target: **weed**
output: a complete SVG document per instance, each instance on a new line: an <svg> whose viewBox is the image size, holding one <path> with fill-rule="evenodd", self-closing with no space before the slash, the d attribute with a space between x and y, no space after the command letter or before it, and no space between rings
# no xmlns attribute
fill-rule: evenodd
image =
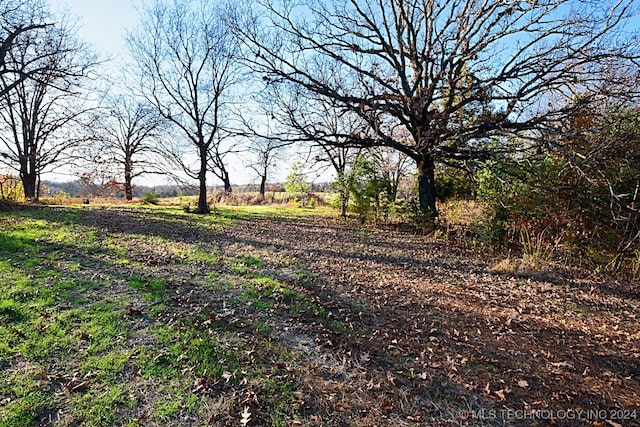
<svg viewBox="0 0 640 427"><path fill-rule="evenodd" d="M257 334L260 335L267 335L271 333L272 329L272 328L265 324L261 322L256 322L254 325L254 329Z"/></svg>
<svg viewBox="0 0 640 427"><path fill-rule="evenodd" d="M172 252L179 257L184 261L189 262L201 262L215 265L219 263L219 258L217 254L211 252L209 248L208 248L203 245L200 245L195 247L175 247L177 246L172 247Z"/></svg>
<svg viewBox="0 0 640 427"><path fill-rule="evenodd" d="M566 308L567 311L571 311L579 313L585 315L594 315L593 311L586 307L575 303L567 303Z"/></svg>
<svg viewBox="0 0 640 427"><path fill-rule="evenodd" d="M247 303L257 310L262 312L266 312L271 310L274 305L273 301L268 300L260 299L256 294L248 292L244 292L242 295L243 298L249 302Z"/></svg>
<svg viewBox="0 0 640 427"><path fill-rule="evenodd" d="M311 279L311 277L310 275L305 273L297 272L294 276L296 280L301 281L306 281Z"/></svg>
<svg viewBox="0 0 640 427"><path fill-rule="evenodd" d="M259 268L263 268L264 266L264 262L261 258L254 256L239 256L238 258L238 262L247 266Z"/></svg>
<svg viewBox="0 0 640 427"><path fill-rule="evenodd" d="M533 233L527 228L522 228L520 231L520 239L523 249L524 256L523 258L535 267L546 264L551 260L555 247L549 244L545 235L547 230L544 230L537 234Z"/></svg>
<svg viewBox="0 0 640 427"><path fill-rule="evenodd" d="M353 332L353 326L337 320L332 320L329 324L332 329L341 333L345 334L349 334Z"/></svg>
<svg viewBox="0 0 640 427"><path fill-rule="evenodd" d="M205 263L214 264L214 265L219 263L219 257L216 253L212 253L204 247L198 247L193 251L193 256L196 261L205 262Z"/></svg>
<svg viewBox="0 0 640 427"><path fill-rule="evenodd" d="M161 400L156 406L155 411L155 416L162 419L168 419L172 417L177 414L181 406L181 402L171 397Z"/></svg>
<svg viewBox="0 0 640 427"><path fill-rule="evenodd" d="M289 381L283 381L270 378L261 378L259 382L260 391L262 395L270 397L270 406L273 408L267 424L274 426L284 426L289 425L288 421L299 409L301 405L300 400L296 394L297 389L295 384Z"/></svg>

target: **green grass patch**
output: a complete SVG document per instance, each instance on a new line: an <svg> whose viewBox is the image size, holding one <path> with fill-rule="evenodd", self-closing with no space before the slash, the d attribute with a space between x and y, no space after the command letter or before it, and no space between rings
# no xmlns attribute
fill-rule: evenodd
<svg viewBox="0 0 640 427"><path fill-rule="evenodd" d="M179 257L184 261L189 262L200 262L207 263L215 265L219 263L219 258L218 254L203 245L198 245L194 247L172 247L172 252Z"/></svg>
<svg viewBox="0 0 640 427"><path fill-rule="evenodd" d="M264 409L254 414L255 422L283 426L299 410L295 382L287 380L284 365L291 362L292 355L271 336L273 325L262 316L249 317L244 308L251 303L256 311L283 310L275 315L314 310L310 300L286 284L262 274L268 262L256 254L231 255L223 261L231 270L221 274L208 266L222 265L215 240L194 238L241 220L258 216L297 217L320 211L257 207L221 208L218 215L192 215L172 206L128 206L122 209L90 206L27 209L19 212L0 213L0 368L4 377L0 385L0 427L36 426L49 417L63 416L62 424L94 426L136 425L138 415L153 423L174 425L188 415L200 421L208 409L206 387L252 388ZM213 308L192 313L170 294L184 291L177 285L187 281L190 286L203 286L202 295L210 294ZM141 256L156 244L181 258L170 266L180 275L164 276L165 270ZM64 386L73 378L86 380L91 384L85 389L70 391ZM130 310L142 301L147 304L148 317ZM209 318L223 300L225 316ZM204 395L194 391L194 384L206 384ZM297 263L293 257L285 262L289 265ZM153 396L147 401L136 396Z"/></svg>
<svg viewBox="0 0 640 427"><path fill-rule="evenodd" d="M116 350L99 355L92 355L86 358L86 359L81 366L81 374L90 374L97 377L99 379L113 379L118 374L122 372L130 356L129 351L121 349Z"/></svg>
<svg viewBox="0 0 640 427"><path fill-rule="evenodd" d="M147 278L135 277L128 281L127 285L143 294L145 300L149 302L162 302L168 299L166 288L162 280L155 278Z"/></svg>
<svg viewBox="0 0 640 427"><path fill-rule="evenodd" d="M28 308L23 304L18 303L13 300L8 300L0 300L0 323L2 324L19 323L25 320L29 317Z"/></svg>
<svg viewBox="0 0 640 427"><path fill-rule="evenodd" d="M0 405L0 427L27 427L38 425L40 416L54 406L52 391L43 386L44 370L41 366L34 364L26 364L8 372L3 372L3 379L0 383L0 398L8 399L6 404Z"/></svg>
<svg viewBox="0 0 640 427"><path fill-rule="evenodd" d="M328 207L317 207L313 209L305 209L293 206L265 205L248 205L244 206L224 206L218 207L219 216L226 218L237 220L249 220L254 217L283 218L299 218L313 216L330 216L335 215L335 209Z"/></svg>
<svg viewBox="0 0 640 427"><path fill-rule="evenodd" d="M198 376L205 378L221 378L225 372L238 371L241 362L244 358L245 345L232 334L226 333L224 322L209 322L207 327L194 325L191 319L183 319L179 327L158 326L152 330L163 347L157 353L143 352L139 357L143 374L152 377L168 379L178 377L182 368L186 365L193 366L193 372Z"/></svg>
<svg viewBox="0 0 640 427"><path fill-rule="evenodd" d="M230 265L231 270L235 273L240 275L247 276L255 276L257 273L257 271L265 266L265 262L260 257L254 256L238 256Z"/></svg>
<svg viewBox="0 0 640 427"><path fill-rule="evenodd" d="M129 408L134 407L137 401L134 395L128 386L124 383L120 383L105 387L101 387L97 384L90 388L86 393L71 393L71 402L73 406L73 415L76 425L101 426L112 426L116 425L117 413L120 408Z"/></svg>
<svg viewBox="0 0 640 427"><path fill-rule="evenodd" d="M297 385L290 381L284 381L266 377L257 382L262 395L269 396L269 403L272 408L272 412L267 423L272 426L285 426L290 425L290 421L301 408L301 403L300 398L296 395Z"/></svg>
<svg viewBox="0 0 640 427"><path fill-rule="evenodd" d="M138 364L140 368L140 373L145 377L154 378L162 380L167 380L177 378L180 376L180 368L175 363L175 361L170 354L165 351L156 351L146 348L141 348L138 357Z"/></svg>
<svg viewBox="0 0 640 427"><path fill-rule="evenodd" d="M203 246L199 246L194 249L193 256L193 260L213 264L219 264L219 256L215 253L208 249Z"/></svg>
<svg viewBox="0 0 640 427"><path fill-rule="evenodd" d="M304 296L286 286L278 281L268 277L260 277L252 280L250 283L256 295L259 295L285 301L289 303L304 300Z"/></svg>
<svg viewBox="0 0 640 427"><path fill-rule="evenodd" d="M282 301L289 304L295 302L305 299L302 295L290 289L278 281L266 276L253 278L250 282L243 284L244 289L241 296L246 302L250 304L258 311L267 311L272 309L276 302Z"/></svg>
<svg viewBox="0 0 640 427"><path fill-rule="evenodd" d="M237 258L237 262L243 265L250 267L258 268L262 268L265 266L265 262L259 257L255 256L240 256L238 257Z"/></svg>

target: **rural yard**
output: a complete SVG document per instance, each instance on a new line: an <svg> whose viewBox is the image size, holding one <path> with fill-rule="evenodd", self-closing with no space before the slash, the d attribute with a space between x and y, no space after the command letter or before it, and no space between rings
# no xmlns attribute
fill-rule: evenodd
<svg viewBox="0 0 640 427"><path fill-rule="evenodd" d="M427 237L398 228L365 226L338 218L324 210L218 207L216 215L204 216L183 213L179 207L116 206L27 207L0 215L0 427L37 426L268 426L529 426L640 426L640 294L637 282L599 278L588 272L553 265L535 275L512 275L495 269L502 259L481 248L466 248L442 238Z"/></svg>
<svg viewBox="0 0 640 427"><path fill-rule="evenodd" d="M284 0L280 1L144 0L0 0L0 427L100 427L305 426L348 427L471 426L640 427L640 0Z"/></svg>

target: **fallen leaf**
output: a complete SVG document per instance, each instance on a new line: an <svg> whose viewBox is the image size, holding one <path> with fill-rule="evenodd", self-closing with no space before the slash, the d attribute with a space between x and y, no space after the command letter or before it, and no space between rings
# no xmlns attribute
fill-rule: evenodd
<svg viewBox="0 0 640 427"><path fill-rule="evenodd" d="M395 386L395 377L394 377L389 373L387 373L387 379L391 384Z"/></svg>
<svg viewBox="0 0 640 427"><path fill-rule="evenodd" d="M390 411L394 409L394 406L392 402L388 400L384 400L381 406L382 409L386 411Z"/></svg>
<svg viewBox="0 0 640 427"><path fill-rule="evenodd" d="M243 410L240 415L241 415L240 425L246 426L250 421L251 417L251 413L249 409L249 407L245 406Z"/></svg>
<svg viewBox="0 0 640 427"><path fill-rule="evenodd" d="M562 362L558 362L552 363L552 366L556 367L567 368L573 369L574 368L573 364L572 364L568 362L564 361Z"/></svg>
<svg viewBox="0 0 640 427"><path fill-rule="evenodd" d="M74 380L71 381L65 385L65 388L70 392L77 392L84 391L90 388L91 383L89 382L91 381L86 381L78 382Z"/></svg>
<svg viewBox="0 0 640 427"><path fill-rule="evenodd" d="M528 382L525 380L519 380L517 384L519 387L524 388L528 388L529 386Z"/></svg>

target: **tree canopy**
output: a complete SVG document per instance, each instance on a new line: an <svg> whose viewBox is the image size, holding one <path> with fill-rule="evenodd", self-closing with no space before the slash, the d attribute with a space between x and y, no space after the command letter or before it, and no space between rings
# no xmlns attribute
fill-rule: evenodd
<svg viewBox="0 0 640 427"><path fill-rule="evenodd" d="M235 40L221 18L221 11L211 3L203 0L181 1L163 1L157 0L144 12L141 27L128 37L129 48L136 65L135 73L141 94L178 130L171 156L187 175L198 180L200 189L198 211L208 214L206 174L211 171L224 181L225 189L231 190L229 174L224 157L230 151L223 145L228 135L224 125L229 113L231 87L235 85L239 76L234 50Z"/></svg>
<svg viewBox="0 0 640 427"><path fill-rule="evenodd" d="M0 17L9 23L4 26L0 68L0 163L18 172L27 198L37 198L40 175L46 169L64 162L72 148L85 139L77 127L70 132L90 106L80 101L87 94L85 84L97 62L84 43L74 37L74 24L65 20L53 23L48 23L52 18L41 2L35 2L31 7L10 2L3 4L5 8Z"/></svg>
<svg viewBox="0 0 640 427"><path fill-rule="evenodd" d="M260 7L236 13L233 25L246 50L243 58L272 85L292 84L312 97L331 100L341 112L358 115L368 124L366 131L345 135L347 144L365 147L389 146L412 158L417 164L420 205L425 214L436 215L434 169L438 162L452 164L462 161L488 159L503 147L495 139L516 136L527 139L531 145L547 145L563 132L559 120L605 96L629 96L625 83L630 76L637 78L638 43L636 34L625 26L633 14L633 1L603 2L565 0L513 1L456 0L445 2L430 0L339 0L326 2L305 1L259 2Z"/></svg>

